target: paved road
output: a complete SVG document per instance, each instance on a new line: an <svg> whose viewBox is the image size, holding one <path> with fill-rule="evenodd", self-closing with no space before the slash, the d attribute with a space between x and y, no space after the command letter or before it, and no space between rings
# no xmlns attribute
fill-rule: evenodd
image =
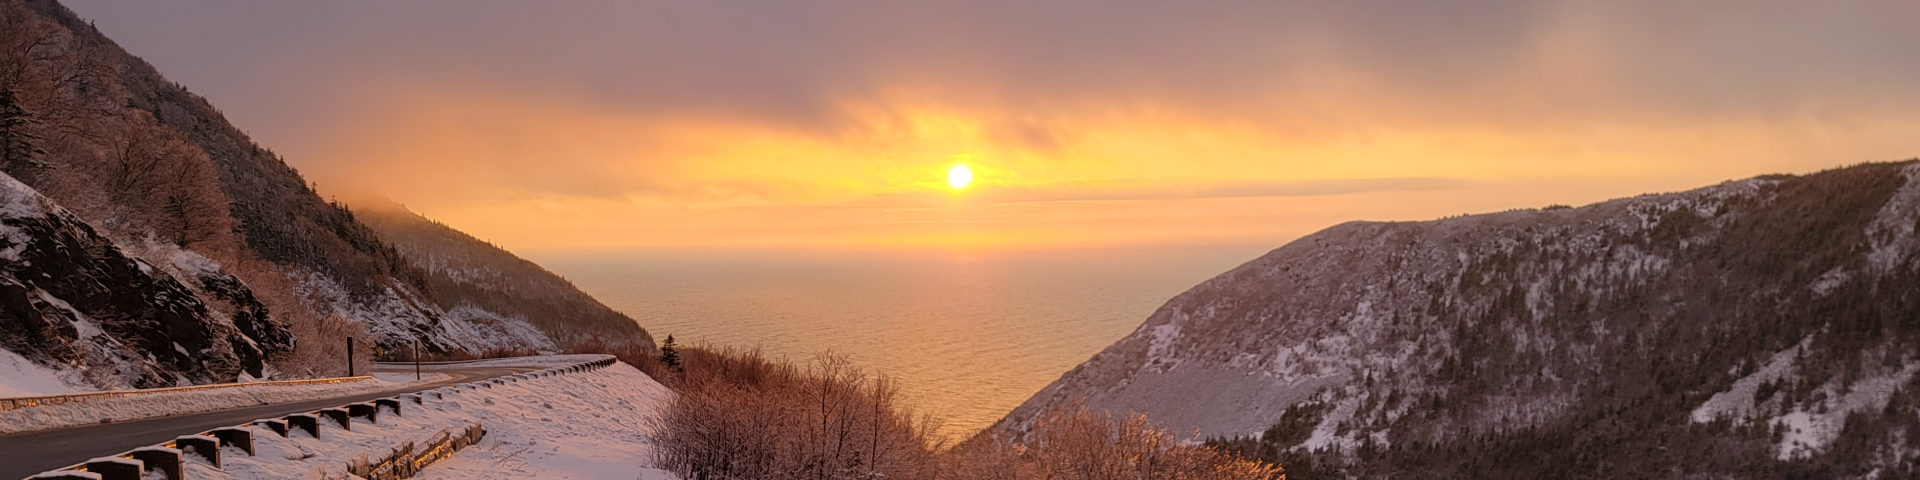
<svg viewBox="0 0 1920 480"><path fill-rule="evenodd" d="M430 367L427 372L446 374L453 377L444 381L414 385L404 388L353 396L249 407L160 418L4 435L0 435L0 479L21 479L44 471L80 463L92 458L117 454L136 448L170 441L177 436L246 423L256 419L271 418L456 384L537 370L542 367L464 367L447 365ZM403 367L383 365L376 368L377 372L401 372ZM412 366L406 366L404 372L413 373Z"/></svg>

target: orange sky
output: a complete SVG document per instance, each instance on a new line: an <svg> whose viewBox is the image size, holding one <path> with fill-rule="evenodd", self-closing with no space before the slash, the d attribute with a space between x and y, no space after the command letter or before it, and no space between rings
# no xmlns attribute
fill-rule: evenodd
<svg viewBox="0 0 1920 480"><path fill-rule="evenodd" d="M1920 34L1906 24L1920 13L1912 2L1458 2L1443 7L1387 2L887 2L588 2L553 4L415 2L237 5L208 1L164 5L78 1L75 10L217 106L331 192L370 191L513 250L661 248L1008 249L1180 244L1272 245L1347 220L1409 220L1677 190L1766 173L1797 172L1920 154ZM944 175L957 162L971 166L978 179L963 191L947 188Z"/></svg>

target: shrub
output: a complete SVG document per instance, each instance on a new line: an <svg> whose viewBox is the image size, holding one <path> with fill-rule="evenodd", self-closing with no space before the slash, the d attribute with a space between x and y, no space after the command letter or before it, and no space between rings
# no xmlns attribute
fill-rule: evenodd
<svg viewBox="0 0 1920 480"><path fill-rule="evenodd" d="M931 416L918 416L901 400L896 384L884 376L871 376L838 355L821 355L804 365L768 358L757 350L704 347L680 348L683 372L658 374L680 394L649 422L657 464L690 480L770 479L900 479L1109 480L1160 479L1183 480L1267 480L1283 478L1276 466L1233 458L1205 447L1182 445L1170 432L1138 414L1116 416L1075 406L1043 416L1034 426L1025 445L1003 435L981 434L951 449L935 434L938 424Z"/></svg>
<svg viewBox="0 0 1920 480"><path fill-rule="evenodd" d="M1119 415L1072 405L1049 412L1037 420L1030 430L1026 444L1017 443L1003 435L983 434L960 445L947 454L947 478L959 479L1052 480L1267 480L1285 478L1277 466L1256 461L1242 460L1207 447L1182 444L1170 431L1138 413Z"/></svg>
<svg viewBox="0 0 1920 480"><path fill-rule="evenodd" d="M683 373L674 374L672 382L679 394L652 422L656 461L687 479L932 479L933 454L939 446L931 420L916 417L901 402L896 384L884 376L870 376L838 355L821 355L804 366L768 359L756 350L702 347L682 349Z"/></svg>

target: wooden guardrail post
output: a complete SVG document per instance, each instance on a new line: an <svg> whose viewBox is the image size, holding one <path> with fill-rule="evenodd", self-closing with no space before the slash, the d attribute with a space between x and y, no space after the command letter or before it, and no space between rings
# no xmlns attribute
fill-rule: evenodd
<svg viewBox="0 0 1920 480"><path fill-rule="evenodd" d="M351 431L350 422L350 415L346 409L338 408L328 408L319 410L314 413L320 416L328 418L338 423L341 429Z"/></svg>
<svg viewBox="0 0 1920 480"><path fill-rule="evenodd" d="M102 457L89 460L85 465L86 471L98 474L102 480L141 480L143 476L144 464L139 460L114 456L116 457Z"/></svg>
<svg viewBox="0 0 1920 480"><path fill-rule="evenodd" d="M373 404L364 402L362 403L347 404L346 409L350 417L364 417L371 423L377 424L378 407Z"/></svg>
<svg viewBox="0 0 1920 480"><path fill-rule="evenodd" d="M183 480L183 472L182 451L172 448L155 446L138 448L128 452L127 455L143 463L146 471L159 471L169 480Z"/></svg>
<svg viewBox="0 0 1920 480"><path fill-rule="evenodd" d="M236 427L224 427L211 430L206 433L220 440L221 445L239 448L251 456L255 456L255 451L252 430ZM267 425L283 438L287 435L287 424L280 420L257 420L255 424Z"/></svg>
<svg viewBox="0 0 1920 480"><path fill-rule="evenodd" d="M314 414L294 414L285 417L287 424L293 429L297 429L307 431L314 439L320 439L318 416Z"/></svg>
<svg viewBox="0 0 1920 480"><path fill-rule="evenodd" d="M185 454L198 455L216 469L221 468L220 451L221 441L217 438L204 435L183 435L176 438L173 444Z"/></svg>
<svg viewBox="0 0 1920 480"><path fill-rule="evenodd" d="M405 416L401 414L401 402L397 396L392 398L377 399L373 401L376 410L381 407L391 408L395 416ZM418 397L415 396L416 402Z"/></svg>

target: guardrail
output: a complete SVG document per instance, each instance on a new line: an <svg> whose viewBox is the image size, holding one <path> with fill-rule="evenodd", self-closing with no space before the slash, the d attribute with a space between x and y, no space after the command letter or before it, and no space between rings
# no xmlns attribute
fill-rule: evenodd
<svg viewBox="0 0 1920 480"><path fill-rule="evenodd" d="M360 381L374 378L370 376L356 376L319 379L273 381L220 384L135 390L123 390L79 393L59 395L28 397L0 398L0 412L35 406L85 402L85 401L135 397L160 393L233 388L255 386L324 384L333 384Z"/></svg>
<svg viewBox="0 0 1920 480"><path fill-rule="evenodd" d="M350 428L347 416L365 416L373 422L382 407L390 407L395 415L403 416L401 408L405 403L424 404L429 396L444 400L446 390L489 388L528 379L597 370L615 364L618 360L609 356L602 359L507 376L447 386L431 390L289 415L279 419L264 419L237 426L218 428L192 435L183 435L160 445L137 448L118 455L96 458L83 463L34 475L27 480L137 480L156 473L170 480L184 480L185 455L191 454L202 458L215 469L221 468L220 451L225 447L235 447L250 456L254 454L253 430L245 427L258 425L283 437L290 435L292 418L313 419L312 434L318 440L320 423ZM476 423L459 432L440 431L417 449L411 442L394 447L375 462L363 456L353 459L345 467L349 473L372 479L395 479L408 478L425 466L451 456L453 452L478 442L486 430ZM334 419L326 422L318 422L321 418Z"/></svg>

